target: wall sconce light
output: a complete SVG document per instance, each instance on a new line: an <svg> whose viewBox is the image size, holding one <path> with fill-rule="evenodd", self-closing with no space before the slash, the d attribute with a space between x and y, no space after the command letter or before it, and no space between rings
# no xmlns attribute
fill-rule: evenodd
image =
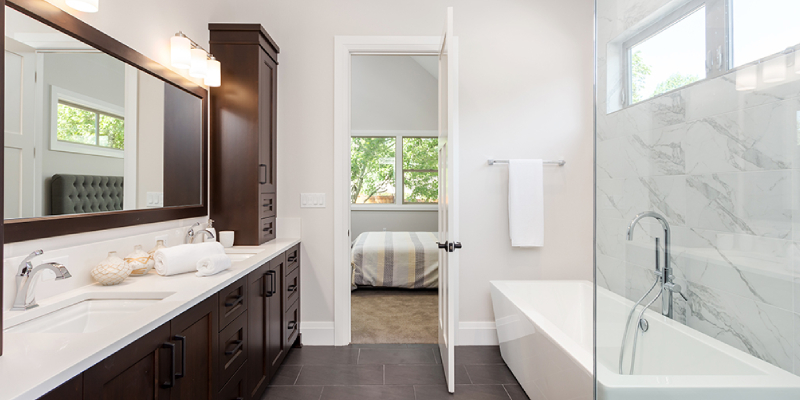
<svg viewBox="0 0 800 400"><path fill-rule="evenodd" d="M66 5L76 10L89 13L93 13L98 12L99 8L99 0L65 0Z"/></svg>
<svg viewBox="0 0 800 400"><path fill-rule="evenodd" d="M188 69L188 72L191 77L203 79L205 84L210 87L218 87L221 83L221 64L212 55L198 44L181 32L179 32L170 39L171 43L171 63L173 67L180 69Z"/></svg>

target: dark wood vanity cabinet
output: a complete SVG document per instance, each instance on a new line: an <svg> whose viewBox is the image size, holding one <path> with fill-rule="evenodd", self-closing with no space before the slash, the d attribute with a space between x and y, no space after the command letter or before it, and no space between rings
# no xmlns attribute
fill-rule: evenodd
<svg viewBox="0 0 800 400"><path fill-rule="evenodd" d="M258 245L276 238L275 220L277 207L276 201L277 183L277 72L279 47L260 24L209 24L210 36L210 51L221 63L221 86L210 90L211 140L211 216L219 230L230 230L235 232L236 245Z"/></svg>
<svg viewBox="0 0 800 400"><path fill-rule="evenodd" d="M163 399L180 400L259 400L292 346L299 343L300 265L300 245L298 244L169 321L70 380L40 398L48 400L110 399L131 400Z"/></svg>

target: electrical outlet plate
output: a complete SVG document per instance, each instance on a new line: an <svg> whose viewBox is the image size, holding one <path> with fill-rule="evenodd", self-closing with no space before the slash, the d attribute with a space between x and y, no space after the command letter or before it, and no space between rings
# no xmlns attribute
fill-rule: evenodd
<svg viewBox="0 0 800 400"><path fill-rule="evenodd" d="M163 207L163 192L146 192L146 207Z"/></svg>
<svg viewBox="0 0 800 400"><path fill-rule="evenodd" d="M163 240L165 246L169 246L168 239L168 235L160 235L155 237L155 240L156 244L159 240Z"/></svg>
<svg viewBox="0 0 800 400"><path fill-rule="evenodd" d="M325 193L301 193L301 208L322 208L326 207L326 197Z"/></svg>

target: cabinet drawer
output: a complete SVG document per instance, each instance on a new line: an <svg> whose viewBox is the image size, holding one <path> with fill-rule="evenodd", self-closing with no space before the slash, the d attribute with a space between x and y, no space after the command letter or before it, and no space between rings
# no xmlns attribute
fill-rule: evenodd
<svg viewBox="0 0 800 400"><path fill-rule="evenodd" d="M246 391L247 391L246 380L247 372L246 374L247 366L247 362L245 362L237 371L227 384L226 384L214 398L218 400L241 400L247 398Z"/></svg>
<svg viewBox="0 0 800 400"><path fill-rule="evenodd" d="M299 297L300 284L299 273L300 272L299 268L295 268L293 272L289 273L284 282L285 287L284 290L284 304L286 308L285 311L289 311L290 307L296 302Z"/></svg>
<svg viewBox="0 0 800 400"><path fill-rule="evenodd" d="M300 244L297 244L285 252L286 262L287 267L286 272L287 276L290 273L300 265Z"/></svg>
<svg viewBox="0 0 800 400"><path fill-rule="evenodd" d="M299 302L295 302L286 313L285 317L285 325L284 327L286 335L284 336L286 339L286 348L288 349L294 342L299 332L300 323L299 316L300 318L299 309Z"/></svg>
<svg viewBox="0 0 800 400"><path fill-rule="evenodd" d="M260 224L260 239L261 243L263 243L273 239L276 237L275 226L275 221L276 221L275 217L271 217L267 218L262 218Z"/></svg>
<svg viewBox="0 0 800 400"><path fill-rule="evenodd" d="M236 318L234 321L219 333L218 360L219 360L216 376L220 379L217 387L223 387L232 377L247 359L247 348L248 344L247 329L247 315L246 313Z"/></svg>
<svg viewBox="0 0 800 400"><path fill-rule="evenodd" d="M247 309L246 277L244 277L233 283L219 292L219 330L223 329Z"/></svg>
<svg viewBox="0 0 800 400"><path fill-rule="evenodd" d="M276 216L276 195L273 193L269 194L265 193L260 194L259 207L259 212L260 218L265 218L272 217Z"/></svg>

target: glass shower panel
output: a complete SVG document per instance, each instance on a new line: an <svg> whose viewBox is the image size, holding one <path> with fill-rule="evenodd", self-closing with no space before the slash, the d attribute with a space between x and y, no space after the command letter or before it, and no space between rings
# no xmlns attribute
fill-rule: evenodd
<svg viewBox="0 0 800 400"><path fill-rule="evenodd" d="M797 28L797 1L711 0L597 0L596 197L596 375L598 399L670 397L685 399L800 399L800 37L793 33ZM691 43L701 46L703 58L695 61L697 51L675 54L674 65L702 65L695 81L631 101L637 65L632 53L683 21L704 27ZM686 35L675 35L673 40L648 50L656 52L679 48Z"/></svg>

